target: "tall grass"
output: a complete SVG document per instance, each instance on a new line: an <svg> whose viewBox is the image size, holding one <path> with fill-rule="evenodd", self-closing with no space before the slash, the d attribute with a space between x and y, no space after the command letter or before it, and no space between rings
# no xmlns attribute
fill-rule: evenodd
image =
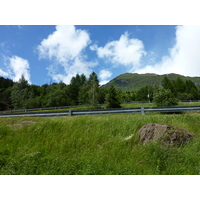
<svg viewBox="0 0 200 200"><path fill-rule="evenodd" d="M148 114L144 115L138 114L122 114L120 115L102 115L88 116L66 117L38 118L34 117L16 118L0 118L0 174L69 174L158 174L199 174L200 170L200 131L199 126L200 114L167 115L161 114ZM150 122L163 123L184 128L191 132L195 133L194 139L182 148L166 148L154 143L144 146L138 141L138 130L145 124Z"/></svg>

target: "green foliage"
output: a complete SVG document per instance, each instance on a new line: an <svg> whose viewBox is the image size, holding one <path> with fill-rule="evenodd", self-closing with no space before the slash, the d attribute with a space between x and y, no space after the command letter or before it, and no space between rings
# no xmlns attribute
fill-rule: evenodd
<svg viewBox="0 0 200 200"><path fill-rule="evenodd" d="M78 96L80 89L80 88L84 83L85 85L86 79L86 78L84 74L81 75L81 77L78 73L76 76L77 77L72 77L72 79L71 79L68 92L69 92L69 97L71 101L70 102L71 105L78 105L79 101Z"/></svg>
<svg viewBox="0 0 200 200"><path fill-rule="evenodd" d="M89 101L90 105L94 105L99 103L98 99L99 97L98 98L99 94L99 83L97 75L95 72L92 72L89 78L88 83L89 87L88 92Z"/></svg>
<svg viewBox="0 0 200 200"><path fill-rule="evenodd" d="M200 96L198 90L197 86L190 80L186 80L185 85L186 85L185 92L186 93L190 95L192 97L189 99L193 100L195 100L199 99Z"/></svg>
<svg viewBox="0 0 200 200"><path fill-rule="evenodd" d="M139 89L136 93L136 101L151 101L153 100L153 96L156 91L158 90L158 86L156 85L150 85L143 87Z"/></svg>
<svg viewBox="0 0 200 200"><path fill-rule="evenodd" d="M139 101L147 101L148 99L148 90L147 86L140 88L136 93L136 100Z"/></svg>
<svg viewBox="0 0 200 200"><path fill-rule="evenodd" d="M162 85L165 89L169 89L174 95L175 96L180 100L198 100L199 96L199 93L197 87L192 81L188 79L185 81L180 77L175 78L177 79L172 80L168 79L166 75L162 80Z"/></svg>
<svg viewBox="0 0 200 200"><path fill-rule="evenodd" d="M46 107L54 107L62 105L64 106L69 104L69 99L67 95L67 89L65 84L61 82L62 83L57 84L55 83L49 86L47 89L48 92L47 93L45 96L46 100L45 103L46 101Z"/></svg>
<svg viewBox="0 0 200 200"><path fill-rule="evenodd" d="M105 102L107 92L108 94L108 89L104 87L100 87L99 90L98 101L99 99L99 104L104 104Z"/></svg>
<svg viewBox="0 0 200 200"><path fill-rule="evenodd" d="M8 109L12 107L11 104L11 97L10 99L11 93L11 89L13 85L13 81L9 79L6 79L2 77L0 77L0 110L4 110Z"/></svg>
<svg viewBox="0 0 200 200"><path fill-rule="evenodd" d="M7 108L7 104L1 101L0 102L0 111L2 111L6 109Z"/></svg>
<svg viewBox="0 0 200 200"><path fill-rule="evenodd" d="M12 102L14 105L15 109L20 108L25 108L25 104L24 103L25 99L29 98L28 97L28 93L29 87L28 81L25 79L24 75L22 75L18 82L14 83L13 88L12 86L11 97Z"/></svg>
<svg viewBox="0 0 200 200"><path fill-rule="evenodd" d="M136 100L136 93L134 92L123 92L119 89L118 91L121 91L119 93L121 101L120 99L120 101L123 102L132 102Z"/></svg>
<svg viewBox="0 0 200 200"><path fill-rule="evenodd" d="M176 91L174 87L174 83L166 76L164 76L162 80L162 86L163 88L168 89L174 94L176 93Z"/></svg>
<svg viewBox="0 0 200 200"><path fill-rule="evenodd" d="M97 104L102 104L109 101L109 89L110 83L105 86L100 87L98 77L96 73L92 72L88 78L83 74L72 77L69 86L62 82L58 83L45 84L41 86L33 85L29 85L28 82L23 75L19 81L14 83L12 80L0 77L0 110L17 109L25 109L41 107L54 107L76 105L92 105L93 107ZM182 76L174 74L168 74L167 76L163 76L152 74L134 74L126 73L117 77L111 81L116 91L116 104L114 107L119 106L119 102L148 101L152 101L162 83L163 88L170 90L175 97L181 100L196 100L200 98L200 86L197 87L199 79L194 79L196 83L192 82L193 78L186 79Z"/></svg>
<svg viewBox="0 0 200 200"><path fill-rule="evenodd" d="M169 79L171 84L168 85L167 83L165 84L167 88L165 89L173 89L174 85L174 81L179 77L185 82L187 80L191 80L196 86L200 86L200 77L187 77L176 74L169 74L166 76L167 75L148 74L150 73L144 74L130 73L126 73L118 76L105 85L103 86L108 88L109 87L113 84L115 88L119 88L120 89L124 92L128 91L131 92L135 92L141 88L146 86L149 85L153 85L162 86L162 82L165 76ZM174 95L176 95L175 92L176 91L172 91ZM163 86L164 88L166 87L164 86Z"/></svg>
<svg viewBox="0 0 200 200"><path fill-rule="evenodd" d="M107 93L105 104L106 102L106 108L119 108L121 107L119 99L117 95L117 92L114 86L112 84L108 91L108 95Z"/></svg>
<svg viewBox="0 0 200 200"><path fill-rule="evenodd" d="M83 73L81 76L78 74L77 73L76 77L72 77L69 87L69 97L71 101L70 102L71 105L86 104L88 104L93 105L98 104L99 86L99 83L98 78L95 72L92 72L90 75L88 81Z"/></svg>
<svg viewBox="0 0 200 200"><path fill-rule="evenodd" d="M0 77L0 89L6 89L13 86L13 81L7 78L8 79L6 79L2 77Z"/></svg>
<svg viewBox="0 0 200 200"><path fill-rule="evenodd" d="M174 97L173 93L168 89L162 88L160 88L157 93L154 94L154 98L153 99L157 106L173 106L178 105L178 99Z"/></svg>
<svg viewBox="0 0 200 200"><path fill-rule="evenodd" d="M185 92L186 86L185 82L183 81L184 80L179 77L177 77L177 78L174 82L174 87L176 88L176 92L178 93L182 93Z"/></svg>
<svg viewBox="0 0 200 200"><path fill-rule="evenodd" d="M89 105L89 94L88 92L90 88L89 84L87 82L81 86L78 94L78 101L80 105Z"/></svg>

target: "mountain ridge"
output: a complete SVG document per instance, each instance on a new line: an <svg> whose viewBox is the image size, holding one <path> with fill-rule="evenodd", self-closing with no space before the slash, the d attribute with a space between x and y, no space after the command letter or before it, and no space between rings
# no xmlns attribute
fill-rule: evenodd
<svg viewBox="0 0 200 200"><path fill-rule="evenodd" d="M140 74L136 73L123 73L125 74L121 74L108 82L107 84L103 85L103 87L109 87L113 84L115 88L118 88L122 90L123 91L136 91L140 88L150 84L155 84L161 86L161 82L164 76L166 76L171 80L175 79L178 77L182 78L185 82L185 80L190 80L194 82L196 86L200 86L200 77L196 76L196 77L185 76L178 74L172 73L160 75L159 74L151 73Z"/></svg>

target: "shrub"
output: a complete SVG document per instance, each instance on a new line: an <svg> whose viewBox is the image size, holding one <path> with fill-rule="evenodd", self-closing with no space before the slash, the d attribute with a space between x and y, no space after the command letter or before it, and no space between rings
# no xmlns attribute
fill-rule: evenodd
<svg viewBox="0 0 200 200"><path fill-rule="evenodd" d="M173 93L168 89L163 88L159 88L158 93L157 91L154 95L154 98L153 99L157 106L173 106L178 105L178 99L174 97Z"/></svg>

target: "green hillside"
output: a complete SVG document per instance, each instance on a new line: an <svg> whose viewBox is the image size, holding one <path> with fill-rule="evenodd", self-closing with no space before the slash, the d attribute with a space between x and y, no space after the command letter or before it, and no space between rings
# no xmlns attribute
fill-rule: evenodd
<svg viewBox="0 0 200 200"><path fill-rule="evenodd" d="M160 75L148 73L146 74L128 73L124 73L126 74L122 74L113 79L105 85L103 86L106 87L110 87L112 83L116 88L120 88L123 91L135 91L142 87L147 86L145 85L152 84L161 85L161 81L165 75ZM198 87L200 84L200 77L189 77L172 73L167 75L167 77L170 79L175 79L178 77L182 78L185 82L185 80L189 80L193 81Z"/></svg>

